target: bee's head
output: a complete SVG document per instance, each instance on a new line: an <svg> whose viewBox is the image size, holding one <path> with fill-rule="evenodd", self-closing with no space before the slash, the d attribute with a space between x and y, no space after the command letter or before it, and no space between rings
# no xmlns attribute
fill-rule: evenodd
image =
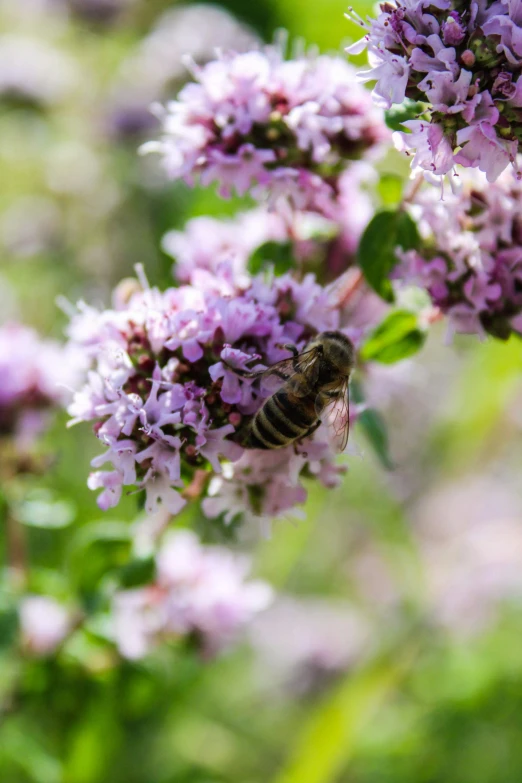
<svg viewBox="0 0 522 783"><path fill-rule="evenodd" d="M318 334L314 341L315 345L322 348L323 355L325 360L335 367L338 373L343 376L349 376L355 365L355 349L351 340L339 331L329 331Z"/></svg>

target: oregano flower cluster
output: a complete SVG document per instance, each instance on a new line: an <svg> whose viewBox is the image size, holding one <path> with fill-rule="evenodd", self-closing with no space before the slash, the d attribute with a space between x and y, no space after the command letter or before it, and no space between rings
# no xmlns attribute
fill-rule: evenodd
<svg viewBox="0 0 522 783"><path fill-rule="evenodd" d="M96 435L106 450L92 461L96 469L89 478L89 488L101 491L97 502L104 509L117 505L123 490L144 490L146 512L153 513L163 505L173 516L181 511L188 499L202 499L203 512L211 518L224 513L228 521L243 513L276 518L306 498L301 475L317 476L327 487L335 484L343 468L334 466L335 436L326 427L311 440L280 450L276 458L272 453L248 452L233 437L259 408L270 391L251 379L240 378L234 371L266 367L290 355L283 346L290 343L302 349L317 332L341 327L341 311L332 292L318 285L311 274L299 281L289 274L267 280L260 274L238 285L229 266L222 264L215 275L204 269L194 270L190 283L162 291L149 287L147 281L124 281L115 292L113 310L98 311L83 305L70 324L71 343L90 356L91 368L86 385L77 392L69 409L73 422L93 421ZM110 469L98 469L108 463Z"/></svg>
<svg viewBox="0 0 522 783"><path fill-rule="evenodd" d="M439 175L448 173L456 164L481 169L492 183L510 163L517 169L516 156L522 140L522 81L520 74L522 63L522 10L518 0L475 0L466 3L460 0L404 0L404 2L382 2L378 17L365 22L356 20L368 30L364 37L348 50L353 54L367 48L371 69L360 74L362 81L376 81L373 93L376 104L388 108L407 100L417 105L417 117L404 122L405 132L395 132L396 147L413 155L412 167Z"/></svg>
<svg viewBox="0 0 522 783"><path fill-rule="evenodd" d="M306 56L285 60L280 47L273 46L241 54L227 53L203 66L192 65L194 78L165 109L158 107L163 131L160 141L144 145L144 150L160 152L168 179L183 179L191 185L197 179L203 186L217 181L220 194L225 198L234 192L240 195L248 193L259 198L267 196L274 206L312 211L329 216L336 210L337 180L349 160L356 160L377 150L389 136L380 111L372 107L370 95L355 82L355 70L340 57Z"/></svg>
<svg viewBox="0 0 522 783"><path fill-rule="evenodd" d="M411 210L425 236L420 249L399 253L400 262L392 274L403 283L413 284L425 289L438 309L448 317L451 330L458 332L485 333L504 339L513 331L522 333L522 185L510 170L505 171L495 183L489 183L481 172L468 170L461 173L454 193L447 189L442 200L437 188L429 187L418 192Z"/></svg>
<svg viewBox="0 0 522 783"><path fill-rule="evenodd" d="M166 537L155 557L155 574L153 582L142 587L118 591L113 598L114 637L121 654L130 659L139 659L148 653L163 640L176 641L190 638L206 656L214 655L232 642L257 614L270 605L273 591L265 581L247 579L250 568L250 560L223 547L203 546L193 532L186 530L177 530Z"/></svg>

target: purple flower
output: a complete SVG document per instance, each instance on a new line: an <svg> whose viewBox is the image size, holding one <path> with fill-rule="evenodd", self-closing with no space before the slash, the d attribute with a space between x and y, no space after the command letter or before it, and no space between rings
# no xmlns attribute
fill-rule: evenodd
<svg viewBox="0 0 522 783"><path fill-rule="evenodd" d="M205 654L215 654L233 641L239 631L245 628L257 614L271 604L272 590L265 582L246 580L249 570L249 561L223 548L202 546L194 534L186 530L180 530L167 536L156 558L156 581L146 587L117 593L114 600L115 639L122 655L135 660L147 654L161 639L174 640L190 635L196 638Z"/></svg>
<svg viewBox="0 0 522 783"><path fill-rule="evenodd" d="M516 140L510 141L502 140L497 136L494 126L486 122L481 122L476 125L464 128L457 133L457 142L463 146L461 151L456 154L455 161L467 167L478 165L481 171L485 172L489 182L495 182L510 162L515 160L518 144Z"/></svg>
<svg viewBox="0 0 522 783"><path fill-rule="evenodd" d="M170 231L164 236L162 244L164 250L177 261L173 269L177 279L183 282L191 281L195 269L211 271L215 274L223 262L232 267L234 281L244 282L247 286L250 278L246 274L247 261L256 248L268 241L283 241L287 239L288 231L283 219L275 213L259 208L240 214L232 220L220 220L209 217L197 217L189 221L183 231Z"/></svg>
<svg viewBox="0 0 522 783"><path fill-rule="evenodd" d="M442 26L442 37L443 41L446 46L457 46L463 41L466 36L466 28L461 19L458 13L454 11L449 14Z"/></svg>
<svg viewBox="0 0 522 783"><path fill-rule="evenodd" d="M171 7L157 18L151 31L123 63L113 92L110 121L110 128L118 135L139 134L146 139L145 132L157 132L157 124L149 109L151 103L161 100L167 95L173 84L185 82L186 76L184 59L188 53L197 63L203 63L213 58L216 47L222 50L233 48L237 51L246 51L259 44L259 40L250 28L238 20L222 7L201 3ZM101 0L102 4L115 2L120 5L129 0ZM87 5L94 0L79 0Z"/></svg>
<svg viewBox="0 0 522 783"><path fill-rule="evenodd" d="M293 210L288 213L260 207L239 214L231 219L200 217L190 220L183 231L170 231L164 236L162 244L164 250L176 260L172 273L180 282L191 282L196 288L213 284L223 296L230 296L237 287L249 287L250 277L247 271L248 263L253 253L267 243L279 243L302 270L310 263L316 269L320 280L329 280L345 271L353 260L360 237L374 211L370 190L377 176L369 163L360 161L353 164L342 173L337 182L337 195L334 203L328 195L328 204L324 208L325 214ZM271 256L267 248L266 262L270 264Z"/></svg>
<svg viewBox="0 0 522 783"><path fill-rule="evenodd" d="M367 47L371 69L360 74L362 81L376 81L373 93L376 104L386 109L407 99L423 105L419 112L423 119L406 124L410 132L394 134L399 150L415 152L412 166L439 174L450 172L456 163L484 171L490 182L495 181L509 164L517 169L516 157L522 137L522 81L520 75L522 56L521 14L518 2L483 2L477 0L464 4L448 0L427 3L423 0L410 0L403 4L381 3L379 17L368 20L367 33L361 41L349 49L353 54Z"/></svg>
<svg viewBox="0 0 522 783"><path fill-rule="evenodd" d="M193 70L196 81L183 87L176 100L168 104L162 116L163 136L159 142L152 142L143 148L160 152L169 179L183 178L191 185L196 177L204 184L217 181L221 195L227 196L234 191L241 195L253 189L254 197L264 198L268 194L283 197L295 208L321 211L321 199L326 204L335 200L335 182L347 159L358 159L377 147L388 135L380 113L373 109L368 94L354 82L355 71L343 59L324 56L285 61L280 51L273 46L241 54L228 53L202 67L194 66Z"/></svg>
<svg viewBox="0 0 522 783"><path fill-rule="evenodd" d="M203 498L203 508L210 518L226 511L218 508L220 492L212 478L226 472L225 492L233 484L242 501L228 507L227 520L237 513L260 516L284 514L306 498L300 475L307 472L330 486L336 475L334 433L326 426L304 442L298 455L293 447L281 450L277 455L245 450L234 438L236 431L248 423L248 417L257 411L271 391L249 379L238 377L225 362L239 369L263 368L289 355L281 345L292 342L300 349L318 332L342 327L340 305L331 289L322 288L310 274L299 282L287 274L269 281L263 276L250 278L244 273L239 284L224 261L217 274L226 268L227 294L223 295L219 278L209 271L193 278L199 282L161 291L150 288L141 273L142 287L130 286L127 280L115 297L118 308L99 312L84 306L70 324L71 345L89 355L92 365L83 389L77 392L69 409L74 422L93 421L95 433L105 447L104 453L93 460L89 488L102 490L97 502L104 509L117 505L125 487L141 489L146 493L145 507L150 514L163 505L172 516L179 512L188 498ZM107 462L109 470L98 470ZM131 292L125 300L124 289Z"/></svg>
<svg viewBox="0 0 522 783"><path fill-rule="evenodd" d="M522 186L510 171L504 172L495 183L489 183L484 175L470 170L462 172L457 190L453 193L445 193L442 201L438 191L431 187L418 193L412 209L425 238L424 247L421 251L412 250L401 255L401 261L394 271L394 277L402 283L417 285L427 290L435 306L448 315L452 330L481 333L485 331L505 339L513 329L518 332L522 310L522 253L520 248L522 219Z"/></svg>
<svg viewBox="0 0 522 783"><path fill-rule="evenodd" d="M77 386L84 361L81 353L72 347L66 349L58 343L48 340L42 340L32 328L19 324L11 323L0 328L0 435L14 435L21 444L28 445L41 430L46 423L47 415L52 409L64 404L70 399L71 387Z"/></svg>

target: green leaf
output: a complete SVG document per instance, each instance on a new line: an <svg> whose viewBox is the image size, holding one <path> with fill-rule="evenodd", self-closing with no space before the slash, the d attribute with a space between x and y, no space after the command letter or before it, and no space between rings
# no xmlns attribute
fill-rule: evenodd
<svg viewBox="0 0 522 783"><path fill-rule="evenodd" d="M376 409L368 408L357 416L357 423L363 430L365 435L382 465L388 470L393 470L394 466L389 451L389 443L388 434L385 422L380 413Z"/></svg>
<svg viewBox="0 0 522 783"><path fill-rule="evenodd" d="M397 262L396 250L399 246L404 250L420 247L420 239L416 225L410 216L400 209L396 211L384 210L375 215L365 230L361 239L358 250L358 261L367 282L382 298L389 302L395 300L389 276Z"/></svg>
<svg viewBox="0 0 522 783"><path fill-rule="evenodd" d="M263 244L257 248L249 259L247 267L249 272L254 275L264 270L268 265L272 266L275 275L279 276L285 273L294 267L294 261L291 249L291 243L288 242L284 243L270 241Z"/></svg>
<svg viewBox="0 0 522 783"><path fill-rule="evenodd" d="M361 348L360 355L363 361L376 361L387 364L391 364L415 354L424 344L427 332L419 327L417 315L406 310L396 310L388 315L384 320L370 335Z"/></svg>
<svg viewBox="0 0 522 783"><path fill-rule="evenodd" d="M153 557L132 559L122 567L119 573L119 579L120 585L124 588L132 588L144 585L153 581L155 570L155 561Z"/></svg>
<svg viewBox="0 0 522 783"><path fill-rule="evenodd" d="M81 528L71 540L68 552L68 569L71 578L79 590L87 592L94 591L106 574L118 572L128 563L132 547L132 539L129 525L121 522L105 520L98 522L93 522Z"/></svg>
<svg viewBox="0 0 522 783"><path fill-rule="evenodd" d="M9 606L2 601L0 604L0 650L8 647L13 644L17 637L18 627L18 614L14 606Z"/></svg>
<svg viewBox="0 0 522 783"><path fill-rule="evenodd" d="M393 696L411 666L413 651L407 649L403 659L398 658L393 661L377 661L359 671L350 671L305 720L303 727L294 740L286 766L275 778L272 783L334 783L341 779L341 774L356 754L372 722L384 704Z"/></svg>
<svg viewBox="0 0 522 783"><path fill-rule="evenodd" d="M67 501L54 498L53 494L49 490L43 489L30 492L16 508L16 516L19 521L26 525L34 527L52 529L57 529L66 527L74 521L76 511L73 505Z"/></svg>
<svg viewBox="0 0 522 783"><path fill-rule="evenodd" d="M389 451L389 442L386 424L380 413L376 410L372 408L367 408L357 415L357 425L361 427L367 439L375 452L381 463L386 469L390 470L394 469L394 465L391 459ZM363 388L360 382L355 378L350 385L350 396L354 403L359 405L365 403L365 397Z"/></svg>
<svg viewBox="0 0 522 783"><path fill-rule="evenodd" d="M384 206L396 206L400 201L402 197L404 179L398 175L393 173L383 173L380 178L377 187L378 194Z"/></svg>
<svg viewBox="0 0 522 783"><path fill-rule="evenodd" d="M388 127L394 131L406 131L402 124L406 121L416 118L424 112L424 104L420 102L416 102L406 99L400 106L394 106L385 112L385 121Z"/></svg>
<svg viewBox="0 0 522 783"><path fill-rule="evenodd" d="M45 746L50 743L43 726L36 728L33 720L19 711L15 716L2 722L0 738L1 761L7 762L6 767L12 770L12 774L2 776L2 781L31 781L31 783L59 783L64 780L61 762Z"/></svg>

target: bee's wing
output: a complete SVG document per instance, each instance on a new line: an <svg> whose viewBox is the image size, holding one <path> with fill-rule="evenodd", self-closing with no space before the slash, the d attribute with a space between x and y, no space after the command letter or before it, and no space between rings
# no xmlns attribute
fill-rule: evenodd
<svg viewBox="0 0 522 783"><path fill-rule="evenodd" d="M264 388L272 393L284 383L290 381L292 384L292 393L296 396L305 396L316 383L319 366L317 360L320 355L320 351L315 348L300 353L297 357L290 357L274 364L262 371L258 375ZM306 383L300 383L297 376L304 375L307 381ZM291 382L293 378L296 382Z"/></svg>
<svg viewBox="0 0 522 783"><path fill-rule="evenodd" d="M337 396L326 408L323 415L326 414L327 419L334 432L334 439L337 450L341 453L345 450L348 442L349 436L350 419L349 412L349 399L348 378L342 385Z"/></svg>

